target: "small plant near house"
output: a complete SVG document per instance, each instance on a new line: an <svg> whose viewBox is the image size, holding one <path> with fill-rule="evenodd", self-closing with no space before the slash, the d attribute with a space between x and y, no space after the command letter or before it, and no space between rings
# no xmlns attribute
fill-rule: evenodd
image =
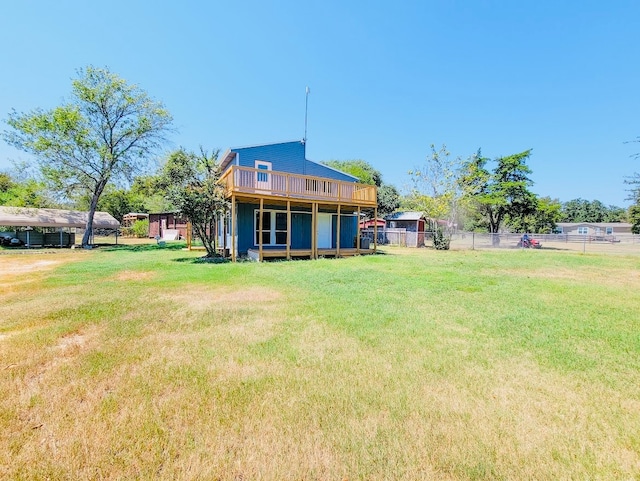
<svg viewBox="0 0 640 481"><path fill-rule="evenodd" d="M437 227L436 228L433 235L433 247L437 250L449 250L450 246L450 239L451 241L450 235L446 234L443 228Z"/></svg>

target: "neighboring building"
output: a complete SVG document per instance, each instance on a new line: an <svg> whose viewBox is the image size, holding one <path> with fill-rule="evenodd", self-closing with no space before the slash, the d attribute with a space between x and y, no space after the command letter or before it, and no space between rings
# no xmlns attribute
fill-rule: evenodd
<svg viewBox="0 0 640 481"><path fill-rule="evenodd" d="M409 212L397 212L390 215L385 218L386 222L386 234L388 237L393 236L394 231L400 234L404 233L404 236L400 235L399 238L405 237L399 243L411 247L420 247L424 246L425 232L427 224L427 220L421 212L407 211Z"/></svg>
<svg viewBox="0 0 640 481"><path fill-rule="evenodd" d="M2 206L0 210L0 226L16 227L15 231L7 233L20 240L26 245L35 246L54 246L65 247L75 244L76 229L85 229L89 213L85 211L76 211L56 209L41 209L37 208ZM95 211L93 219L93 230L115 231L117 241L117 231L120 226L119 222L107 212Z"/></svg>
<svg viewBox="0 0 640 481"><path fill-rule="evenodd" d="M556 232L561 234L572 235L581 235L595 238L628 235L632 234L632 224L619 222L613 223L601 223L579 222L577 223L557 223Z"/></svg>
<svg viewBox="0 0 640 481"><path fill-rule="evenodd" d="M163 213L149 213L149 238L156 238L165 239L169 233L171 240L173 240L177 237L182 238L187 238L187 221L173 212L167 212Z"/></svg>
<svg viewBox="0 0 640 481"><path fill-rule="evenodd" d="M139 220L147 220L149 216L149 214L145 213L128 213L123 216L122 222L122 226L125 227L129 227L133 226L134 223Z"/></svg>
<svg viewBox="0 0 640 481"><path fill-rule="evenodd" d="M372 219L360 221L360 229L372 229L376 227L379 229L384 229L386 225L386 223L385 219L377 218L379 219Z"/></svg>
<svg viewBox="0 0 640 481"><path fill-rule="evenodd" d="M296 257L344 256L370 252L360 246L358 219L363 208L370 209L376 212L376 186L359 184L357 178L327 166L307 160L304 141L289 142L230 149L221 156L222 181L231 204L230 214L218 226L220 244L225 250L230 248L232 260L239 255L245 255L260 260L269 257L291 258Z"/></svg>

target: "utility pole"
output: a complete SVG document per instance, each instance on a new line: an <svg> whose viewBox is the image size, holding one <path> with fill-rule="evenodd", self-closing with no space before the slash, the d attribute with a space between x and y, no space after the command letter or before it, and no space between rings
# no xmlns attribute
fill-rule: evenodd
<svg viewBox="0 0 640 481"><path fill-rule="evenodd" d="M303 141L306 145L307 135L307 122L308 102L308 98L310 91L309 87L307 85L306 89L305 102L305 127Z"/></svg>

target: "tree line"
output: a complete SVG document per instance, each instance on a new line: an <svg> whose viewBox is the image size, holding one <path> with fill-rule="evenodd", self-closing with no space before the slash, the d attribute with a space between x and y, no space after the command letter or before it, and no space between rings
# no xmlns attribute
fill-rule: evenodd
<svg viewBox="0 0 640 481"><path fill-rule="evenodd" d="M193 152L180 148L157 160L157 155L172 131L172 117L162 103L152 98L138 86L130 84L108 69L89 67L78 71L78 77L72 81L71 98L67 103L51 110L36 109L28 113L10 112L2 136L7 143L34 156L36 166L18 166L11 172L0 172L0 205L71 208L89 211L89 219L82 243L86 245L91 237L91 220L96 210L107 211L120 221L129 212L178 212L190 219L211 254L215 251L215 240L206 240L206 232L212 232L215 218L228 207L219 180L218 150ZM396 187L383 181L381 173L364 160L328 160L322 163L354 175L362 182L378 186L378 216L384 216L400 209L421 211L427 218L440 220L435 226L449 232L454 229L494 232L505 230L516 232L552 232L558 222L631 222L635 233L640 232L640 174L636 173L626 179L633 204L629 209L605 205L597 200L574 199L564 203L549 197L540 197L532 192L532 172L527 163L532 150L492 159L483 156L481 150L466 158L453 157L445 146L437 148L432 144L423 164L408 173L414 187L401 195Z"/></svg>

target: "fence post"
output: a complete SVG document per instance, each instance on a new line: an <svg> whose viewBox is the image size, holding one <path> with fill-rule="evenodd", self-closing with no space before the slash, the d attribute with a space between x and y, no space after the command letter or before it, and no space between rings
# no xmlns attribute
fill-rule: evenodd
<svg viewBox="0 0 640 481"><path fill-rule="evenodd" d="M472 250L475 250L475 232L472 232Z"/></svg>

